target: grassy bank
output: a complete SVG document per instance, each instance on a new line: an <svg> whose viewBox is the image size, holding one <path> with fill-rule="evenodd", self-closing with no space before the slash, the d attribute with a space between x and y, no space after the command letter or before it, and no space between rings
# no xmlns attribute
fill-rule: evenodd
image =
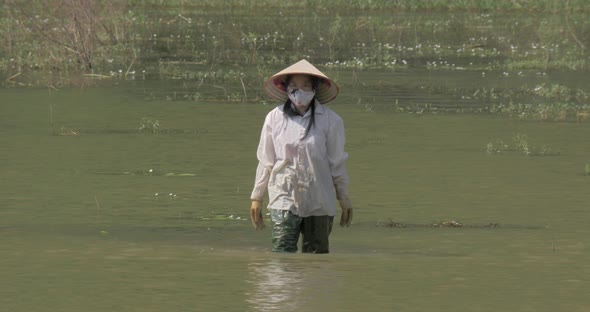
<svg viewBox="0 0 590 312"><path fill-rule="evenodd" d="M590 10L590 5L584 0L557 1L551 0L427 0L334 0L310 0L289 2L269 0L226 0L222 2L215 0L202 0L197 2L186 0L165 1L161 0L137 0L131 2L135 5L154 5L160 7L172 6L217 7L224 6L238 8L312 8L316 10L350 9L373 10L394 9L398 10L415 11L419 10L434 11L489 10L487 11L515 10L533 12L581 12Z"/></svg>
<svg viewBox="0 0 590 312"><path fill-rule="evenodd" d="M486 1L482 0L378 1L311 0L299 2L238 0L168 1L155 0L123 2L71 1L48 0L30 3L24 1L8 0L3 3L0 15L0 73L4 86L33 86L46 85L54 87L87 83L88 79L124 79L151 78L241 82L245 79L260 79L269 73L267 67L289 63L305 57L325 67L353 69L391 69L413 67L434 70L567 70L584 71L589 69L590 23L587 18L588 6L584 0L560 1ZM241 66L256 67L256 73L241 71ZM237 68L237 72L219 71L228 65Z"/></svg>

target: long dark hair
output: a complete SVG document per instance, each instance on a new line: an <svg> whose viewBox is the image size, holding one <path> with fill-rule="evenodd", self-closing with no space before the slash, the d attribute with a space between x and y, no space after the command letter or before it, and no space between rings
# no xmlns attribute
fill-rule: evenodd
<svg viewBox="0 0 590 312"><path fill-rule="evenodd" d="M315 122L315 102L316 96L315 98L315 94L310 103L310 107L311 111L310 121L306 129L306 132L303 138L307 136ZM288 97L283 107L283 111L289 116L297 116L301 114L295 109L294 109L291 101ZM321 78L315 76L309 75L311 78L312 90L317 91L317 89L322 80ZM291 79L292 79L292 75L287 75L283 85L286 91Z"/></svg>

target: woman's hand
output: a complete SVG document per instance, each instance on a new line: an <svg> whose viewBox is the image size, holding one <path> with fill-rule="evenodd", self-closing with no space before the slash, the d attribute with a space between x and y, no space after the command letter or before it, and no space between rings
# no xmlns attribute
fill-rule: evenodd
<svg viewBox="0 0 590 312"><path fill-rule="evenodd" d="M250 212L251 220L252 224L256 230L263 230L265 227L262 214L262 202L257 200L252 200L251 205Z"/></svg>
<svg viewBox="0 0 590 312"><path fill-rule="evenodd" d="M348 197L339 200L340 208L341 206L342 212L340 222L340 226L344 227L345 225L346 227L350 226L353 216L353 212L352 205Z"/></svg>

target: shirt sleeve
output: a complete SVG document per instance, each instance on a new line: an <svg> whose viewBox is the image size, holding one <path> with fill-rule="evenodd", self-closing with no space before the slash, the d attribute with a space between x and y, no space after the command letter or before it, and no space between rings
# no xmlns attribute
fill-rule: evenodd
<svg viewBox="0 0 590 312"><path fill-rule="evenodd" d="M257 157L259 162L257 167L254 188L251 195L251 200L257 200L262 201L268 186L269 177L275 162L275 156L274 145L272 135L272 114L269 113L266 118L261 133L261 135L257 151Z"/></svg>
<svg viewBox="0 0 590 312"><path fill-rule="evenodd" d="M345 141L345 131L343 121L339 116L335 115L335 119L331 120L330 125L327 142L327 151L329 163L337 198L338 200L343 199L348 197L348 184L349 180L345 165L345 162L349 155L344 151Z"/></svg>

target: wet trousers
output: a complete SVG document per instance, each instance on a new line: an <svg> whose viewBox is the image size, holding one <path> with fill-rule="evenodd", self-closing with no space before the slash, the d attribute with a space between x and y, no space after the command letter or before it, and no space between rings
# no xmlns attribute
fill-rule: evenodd
<svg viewBox="0 0 590 312"><path fill-rule="evenodd" d="M297 246L300 234L302 235L302 253L329 253L329 242L328 238L332 230L334 216L320 216L300 217L286 210L271 209L272 235L272 252L297 252L298 248Z"/></svg>

